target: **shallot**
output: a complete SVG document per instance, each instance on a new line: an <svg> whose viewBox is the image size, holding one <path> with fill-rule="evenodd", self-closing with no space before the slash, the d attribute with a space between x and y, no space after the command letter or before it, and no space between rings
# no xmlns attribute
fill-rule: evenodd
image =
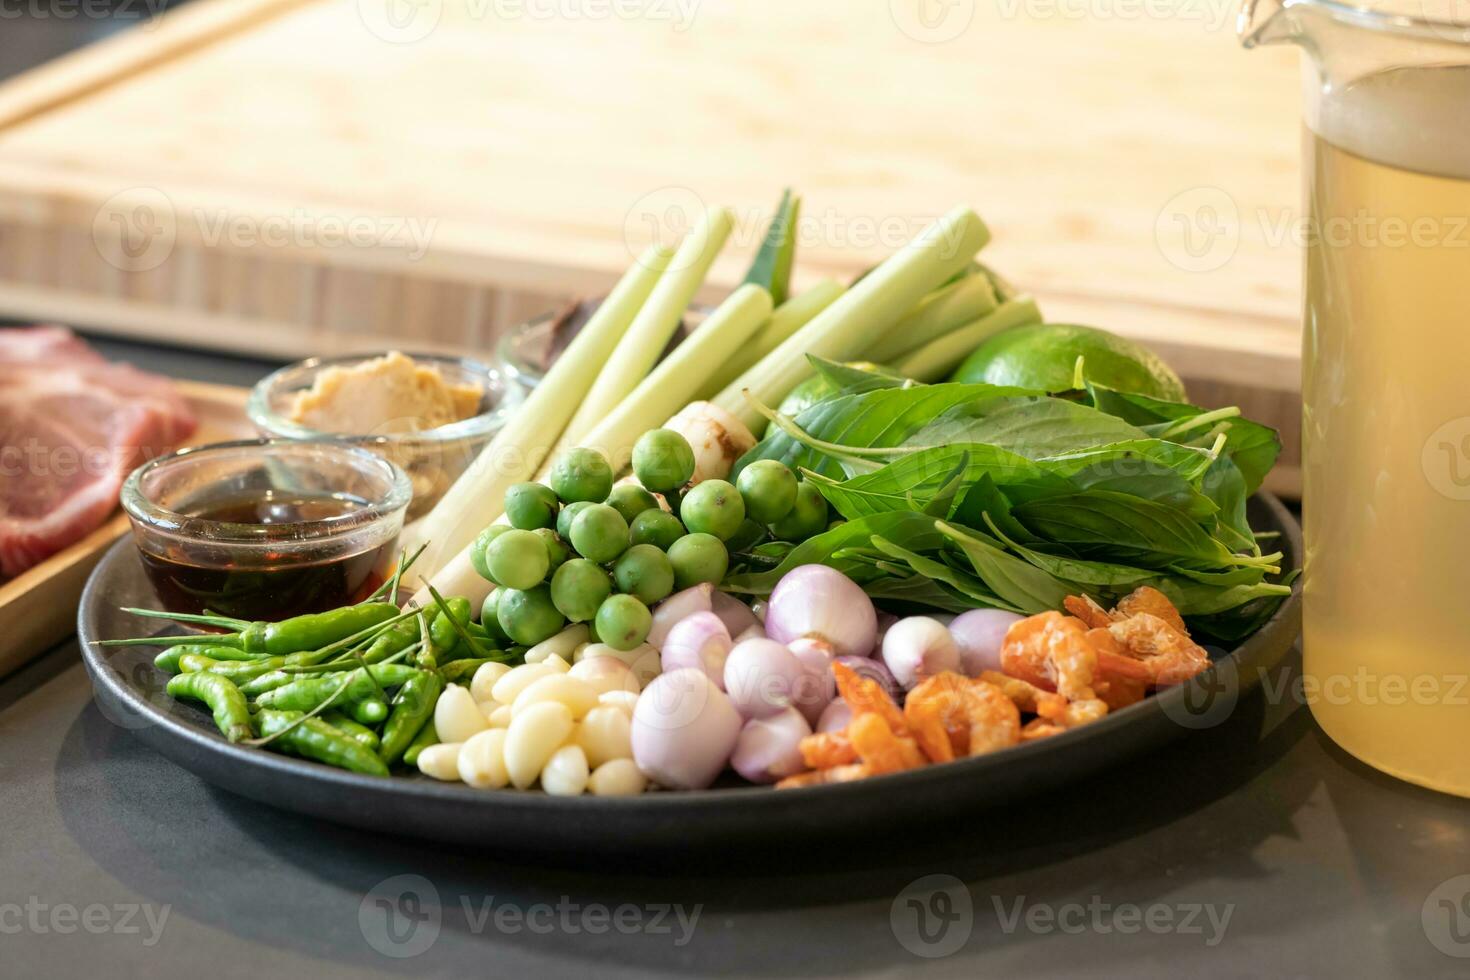
<svg viewBox="0 0 1470 980"><path fill-rule="evenodd" d="M766 612L765 627L769 638L785 644L802 637L812 637L828 643L839 656L867 656L873 653L877 627L877 612L864 590L841 572L823 565L810 564L797 567L783 577L772 592Z"/></svg>
<svg viewBox="0 0 1470 980"><path fill-rule="evenodd" d="M949 630L959 650L963 673L970 677L978 677L983 671L1001 671L1000 650L1009 627L1023 618L1019 615L999 609L974 609L961 614L949 624Z"/></svg>
<svg viewBox="0 0 1470 980"><path fill-rule="evenodd" d="M665 599L653 610L650 629L646 641L660 650L669 632L678 622L697 612L711 612L714 587L708 583L702 583L672 595Z"/></svg>
<svg viewBox="0 0 1470 980"><path fill-rule="evenodd" d="M687 668L660 675L649 684L637 701L633 716L631 739L633 758L640 770L660 785L674 789L698 789L708 787L726 766L744 721L729 698L700 670Z"/></svg>
<svg viewBox="0 0 1470 980"><path fill-rule="evenodd" d="M725 661L724 689L737 709L747 718L774 714L791 705L807 670L791 651L781 644L769 639L752 639L735 646Z"/></svg>
<svg viewBox="0 0 1470 980"><path fill-rule="evenodd" d="M695 668L701 670L719 687L724 691L724 672L726 659L734 644L724 622L713 612L697 612L682 620L669 631L661 650L662 667L665 672L683 668Z"/></svg>
<svg viewBox="0 0 1470 980"><path fill-rule="evenodd" d="M731 758L731 766L745 779L757 783L770 783L801 771L805 768L800 748L800 741L813 732L802 712L794 708L787 708L776 714L747 721L741 731Z"/></svg>
<svg viewBox="0 0 1470 980"><path fill-rule="evenodd" d="M924 617L908 617L893 625L886 633L882 649L883 661L903 688L911 689L926 678L948 671L959 672L961 665L959 648L947 628L935 619Z"/></svg>

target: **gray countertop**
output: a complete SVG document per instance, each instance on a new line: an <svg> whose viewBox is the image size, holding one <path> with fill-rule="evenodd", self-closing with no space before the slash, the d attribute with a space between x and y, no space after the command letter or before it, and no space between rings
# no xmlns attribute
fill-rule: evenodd
<svg viewBox="0 0 1470 980"><path fill-rule="evenodd" d="M680 866L650 867L635 853L615 865L517 861L512 840L488 855L317 823L217 791L152 752L98 711L73 640L0 684L0 976L390 976L442 974L545 977L586 975L875 976L891 975L1072 977L1463 976L1470 965L1470 803L1396 783L1347 758L1322 735L1291 686L1301 667L1294 656L1216 725L1073 787L1000 810L940 815L904 834L800 854L709 854ZM105 352L166 373L248 385L270 364L102 341Z"/></svg>

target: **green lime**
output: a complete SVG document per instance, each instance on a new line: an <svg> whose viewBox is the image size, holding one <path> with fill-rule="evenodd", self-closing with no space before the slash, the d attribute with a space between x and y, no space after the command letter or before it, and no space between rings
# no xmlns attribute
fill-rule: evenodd
<svg viewBox="0 0 1470 980"><path fill-rule="evenodd" d="M605 500L611 491L613 478L612 470L606 458L596 451L582 448L576 448L563 453L553 465L549 479L551 487L562 501L569 503L581 501L601 502Z"/></svg>
<svg viewBox="0 0 1470 980"><path fill-rule="evenodd" d="M1187 393L1178 375L1157 355L1140 344L1096 327L1067 324L1029 324L1004 330L977 346L949 380L964 383L986 383L1056 392L1074 389L1078 358L1082 359L1083 377L1119 391L1139 394L1170 401L1183 401Z"/></svg>
<svg viewBox="0 0 1470 980"><path fill-rule="evenodd" d="M668 557L674 570L676 588L682 590L705 582L717 585L723 580L728 567L728 553L724 544L720 539L705 533L694 533L678 539L668 551Z"/></svg>
<svg viewBox="0 0 1470 980"><path fill-rule="evenodd" d="M644 433L635 444L632 455L632 464L635 475L645 488L651 491L665 493L681 487L692 478L695 468L695 458L692 448L683 435L670 429L656 429Z"/></svg>
<svg viewBox="0 0 1470 980"><path fill-rule="evenodd" d="M789 514L771 527L772 534L780 541L800 542L821 533L827 528L828 512L827 502L815 485L809 481L802 481L799 485L795 504Z"/></svg>
<svg viewBox="0 0 1470 980"><path fill-rule="evenodd" d="M595 563L581 558L572 558L562 565L552 577L550 592L553 602L558 610L572 622L585 622L593 619L599 607L612 591L611 577Z"/></svg>
<svg viewBox="0 0 1470 980"><path fill-rule="evenodd" d="M619 594L610 596L598 608L595 619L596 631L602 642L617 650L624 651L635 649L646 639L651 627L651 615L646 605L633 595Z"/></svg>
<svg viewBox="0 0 1470 980"><path fill-rule="evenodd" d="M608 505L619 511L630 525L639 514L646 510L659 508L658 498L642 487L631 483L624 483L613 488L606 501Z"/></svg>
<svg viewBox="0 0 1470 980"><path fill-rule="evenodd" d="M677 517L658 508L651 508L637 515L630 523L629 537L631 545L651 544L665 551L676 541L685 535L685 529Z"/></svg>
<svg viewBox="0 0 1470 980"><path fill-rule="evenodd" d="M706 480L691 488L680 503L680 516L685 526L693 533L705 533L713 535L723 541L732 537L745 519L745 505L740 493L733 485L723 480Z"/></svg>
<svg viewBox="0 0 1470 980"><path fill-rule="evenodd" d="M515 529L497 536L485 550L485 561L491 580L498 585L513 589L529 589L544 581L550 566L550 556L545 542L532 531Z"/></svg>
<svg viewBox="0 0 1470 980"><path fill-rule="evenodd" d="M613 571L614 579L620 592L633 595L646 604L651 605L665 598L673 591L674 573L672 565L665 553L653 545L641 544L630 547L615 563Z"/></svg>
<svg viewBox="0 0 1470 980"><path fill-rule="evenodd" d="M538 483L527 482L514 485L507 490L504 499L504 510L510 525L518 529L531 530L554 527L559 506L558 496L550 487Z"/></svg>
<svg viewBox="0 0 1470 980"><path fill-rule="evenodd" d="M627 522L617 510L607 504L592 504L580 512L572 523L570 541L573 547L582 557L601 564L613 561L625 551L629 544L629 530Z"/></svg>

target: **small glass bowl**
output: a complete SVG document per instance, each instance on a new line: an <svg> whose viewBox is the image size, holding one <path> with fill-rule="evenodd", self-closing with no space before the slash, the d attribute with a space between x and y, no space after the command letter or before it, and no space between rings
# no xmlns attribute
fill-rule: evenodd
<svg viewBox="0 0 1470 980"><path fill-rule="evenodd" d="M451 424L419 432L392 431L387 424L382 431L356 432L323 432L297 424L288 417L296 394L311 388L322 371L334 367L350 368L386 355L387 351L346 356L313 358L284 367L261 380L252 391L245 408L248 416L262 436L274 439L347 441L367 448L400 466L408 475L414 491L408 514L410 522L428 512L495 436L524 399L526 389L521 384L508 384L501 371L474 359L432 354L407 353L417 365L436 368L448 385L475 385L483 391L478 414Z"/></svg>
<svg viewBox="0 0 1470 980"><path fill-rule="evenodd" d="M308 612L323 611L360 600L380 584L397 557L395 549L413 490L407 476L398 466L367 449L345 443L254 440L222 443L187 449L146 462L130 475L120 493L145 570L169 612L199 612L206 608L235 618L276 620Z"/></svg>

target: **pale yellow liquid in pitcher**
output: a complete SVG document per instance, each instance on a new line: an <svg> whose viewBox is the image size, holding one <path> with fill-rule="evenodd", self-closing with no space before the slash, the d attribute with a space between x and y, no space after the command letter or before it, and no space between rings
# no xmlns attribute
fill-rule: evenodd
<svg viewBox="0 0 1470 980"><path fill-rule="evenodd" d="M1304 371L1305 663L1308 701L1318 722L1341 747L1380 770L1425 786L1470 797L1470 68L1399 69L1362 80L1324 102L1306 137L1312 236L1307 249Z"/></svg>

